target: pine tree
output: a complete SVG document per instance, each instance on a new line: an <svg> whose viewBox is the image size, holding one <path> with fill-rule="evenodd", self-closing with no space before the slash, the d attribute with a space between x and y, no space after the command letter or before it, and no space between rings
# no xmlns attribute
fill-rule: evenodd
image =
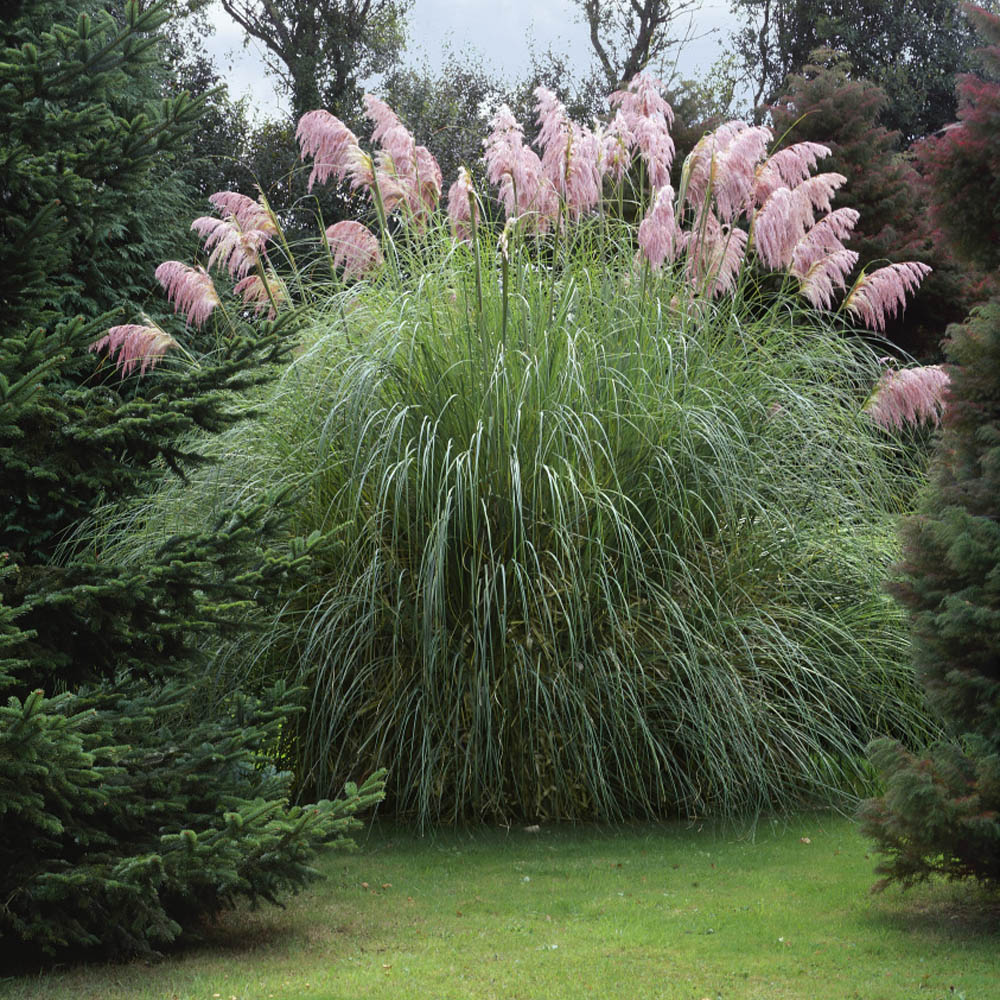
<svg viewBox="0 0 1000 1000"><path fill-rule="evenodd" d="M904 523L904 560L893 592L911 615L914 665L931 707L947 727L949 739L917 755L888 740L872 746L871 757L887 783L885 795L862 805L862 827L886 857L876 870L885 877L880 886L896 880L906 886L935 874L1000 886L1000 298L976 309L964 325L952 327L946 349L950 379L943 429L936 446L931 481L915 516ZM970 108L967 94L988 92L965 79L961 125L944 139L952 147L942 162L946 177L998 175L995 114L991 136L986 103ZM993 224L984 209L982 186L952 204L954 231L962 233L961 248L977 261L999 264ZM1000 56L1000 19L974 14L993 44L992 57ZM947 186L937 193L942 206L950 191Z"/></svg>
<svg viewBox="0 0 1000 1000"><path fill-rule="evenodd" d="M909 885L934 873L1000 884L1000 301L976 309L965 325L951 328L947 351L951 381L943 431L937 444L931 484L916 515L907 520L904 531L905 559L894 593L911 614L914 665L931 707L951 731L949 740L917 755L890 740L873 745L871 758L887 784L884 797L866 802L862 810L863 828L886 857L876 870L889 880Z"/></svg>
<svg viewBox="0 0 1000 1000"><path fill-rule="evenodd" d="M156 64L155 31L166 15L164 5L128 4L121 22L86 4L25 0L3 24L0 64L0 270L0 575L0 930L0 954L27 958L40 953L145 954L197 929L199 921L240 898L273 900L316 876L309 861L322 843L344 843L356 813L381 795L378 774L336 802L288 808L289 777L272 762L283 728L296 708L297 693L276 687L260 697L213 701L203 637L244 628L241 610L274 594L310 558L307 541L278 556L267 545L281 514L280 498L251 510L233 510L210 531L175 535L144 565L128 565L83 542L79 527L96 507L139 495L163 475L202 461L196 437L223 429L246 414L240 400L271 375L290 349L293 319L254 330L232 315L204 353L188 334L189 358L164 359L154 371L127 376L90 348L113 318L99 310L120 307L132 283L150 290L152 275L141 268L142 247L124 264L120 243L160 180L163 159L197 119L197 105L182 96L123 117L109 103L116 89Z"/></svg>

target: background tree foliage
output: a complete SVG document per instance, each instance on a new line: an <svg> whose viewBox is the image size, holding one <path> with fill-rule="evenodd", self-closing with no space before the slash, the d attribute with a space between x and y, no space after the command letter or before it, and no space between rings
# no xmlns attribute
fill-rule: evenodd
<svg viewBox="0 0 1000 1000"><path fill-rule="evenodd" d="M880 85L888 99L881 113L881 123L890 130L900 132L906 144L953 121L956 104L954 86L956 73L968 68L967 54L976 34L962 13L959 0L912 0L906 3L887 3L882 0L732 0L733 13L743 25L733 39L753 92L754 104L770 103L781 93L788 75L802 71L813 50L821 47L848 53L855 75Z"/></svg>
<svg viewBox="0 0 1000 1000"><path fill-rule="evenodd" d="M934 453L931 480L915 515L904 522L904 559L893 592L910 614L915 672L935 713L947 727L949 738L916 755L891 740L874 744L870 755L887 783L884 796L864 803L861 823L884 857L877 869L887 883L895 880L906 886L937 873L953 879L970 878L1000 886L1000 299L995 298L949 332L947 352L951 380L943 429ZM996 177L1000 168L996 142L1000 87L968 77L962 81L962 120L942 141L951 147L941 156L941 171L952 183L958 177ZM984 211L982 185L975 195L947 204L955 217L949 228L962 236L956 245L977 261L1000 264L994 232L995 217ZM980 10L972 13L987 39L986 64L1000 70L1000 18ZM947 185L938 190L940 211L950 193Z"/></svg>
<svg viewBox="0 0 1000 1000"><path fill-rule="evenodd" d="M671 51L677 49L690 33L690 17L701 7L700 0L573 0L581 10L589 29L591 44L608 90L616 90L641 70L658 71Z"/></svg>
<svg viewBox="0 0 1000 1000"><path fill-rule="evenodd" d="M398 55L405 38L404 19L410 0L222 0L222 7L249 35L263 42L267 49L269 69L279 77L290 98L293 114L296 119L308 111L322 107L345 120L352 119L361 92L358 81L389 68Z"/></svg>
<svg viewBox="0 0 1000 1000"><path fill-rule="evenodd" d="M945 326L964 318L971 304L971 282L928 219L927 204L930 193L926 181L900 146L900 135L879 124L888 99L883 89L871 81L856 76L846 55L817 49L810 64L788 78L784 92L769 109L773 126L783 145L807 140L829 146L832 154L821 162L821 170L843 174L848 181L834 198L834 207L853 207L861 213L848 247L860 254L854 278L863 266L874 261L918 260L934 268L906 308L886 325L885 337L914 356L935 356Z"/></svg>

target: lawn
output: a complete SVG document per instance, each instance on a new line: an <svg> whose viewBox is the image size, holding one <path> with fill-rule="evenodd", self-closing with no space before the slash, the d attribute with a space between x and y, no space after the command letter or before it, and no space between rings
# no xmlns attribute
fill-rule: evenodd
<svg viewBox="0 0 1000 1000"><path fill-rule="evenodd" d="M269 908L226 915L202 942L159 963L71 968L2 982L0 995L11 1000L353 1000L403 997L418 1000L524 1000L593 997L662 1000L945 1000L996 1000L1000 988L1000 900L971 887L940 885L870 896L874 859L851 821L821 813L758 826L756 832L698 824L641 825L617 828L585 826L451 832L425 838L383 826L369 832L354 855L329 855L322 864L328 878L291 902L285 911Z"/></svg>

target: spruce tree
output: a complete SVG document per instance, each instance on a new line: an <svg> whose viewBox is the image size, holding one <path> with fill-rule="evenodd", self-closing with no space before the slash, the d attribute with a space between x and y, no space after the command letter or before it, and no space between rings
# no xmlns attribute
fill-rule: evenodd
<svg viewBox="0 0 1000 1000"><path fill-rule="evenodd" d="M888 740L873 745L870 756L886 782L885 796L863 804L862 825L885 858L876 870L885 877L880 886L896 880L906 886L935 874L1000 886L1000 298L975 309L964 325L952 327L946 347L950 380L942 431L935 450L930 483L917 512L904 525L904 561L892 590L911 615L914 667L931 706L948 729L948 739L917 755ZM945 137L952 146L946 161L950 175L1000 175L995 115L991 135L985 106L968 107L968 92L987 93L986 85L965 80L961 123ZM950 205L962 249L979 262L999 263L989 212L983 213L982 190ZM977 18L992 43L993 60L1000 65L1000 19L982 14ZM950 189L946 186L937 193L943 208Z"/></svg>
<svg viewBox="0 0 1000 1000"><path fill-rule="evenodd" d="M276 688L259 697L213 701L204 637L243 628L242 609L273 596L310 559L307 539L280 555L267 548L271 531L282 518L280 498L251 510L233 510L209 531L176 534L143 566L116 561L83 537L80 527L97 506L141 495L155 481L202 461L198 437L229 426L247 411L241 400L275 371L290 349L294 318L256 330L232 314L204 352L189 332L176 334L188 347L149 372L127 376L92 346L111 322L120 322L128 288L153 288L152 274L139 265L148 247L122 257L123 236L156 192L164 159L197 120L198 106L185 96L140 108L129 118L115 111L117 92L156 64L156 29L167 15L163 4L130 3L119 20L85 3L24 0L2 24L0 68L0 270L0 586L0 953L8 963L13 955L148 953L196 930L200 921L241 898L274 900L316 876L309 860L321 843L345 843L356 811L378 800L381 784L377 774L336 802L289 808L290 777L273 762L283 728L296 708L296 693Z"/></svg>

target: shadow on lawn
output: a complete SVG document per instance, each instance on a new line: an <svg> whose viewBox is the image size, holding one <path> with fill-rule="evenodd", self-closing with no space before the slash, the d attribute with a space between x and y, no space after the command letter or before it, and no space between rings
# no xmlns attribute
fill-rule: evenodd
<svg viewBox="0 0 1000 1000"><path fill-rule="evenodd" d="M931 882L905 891L897 888L892 888L874 896L871 914L872 920L899 933L937 939L968 939L979 937L990 940L991 947L1000 940L1000 889L988 890L976 885L940 882Z"/></svg>

